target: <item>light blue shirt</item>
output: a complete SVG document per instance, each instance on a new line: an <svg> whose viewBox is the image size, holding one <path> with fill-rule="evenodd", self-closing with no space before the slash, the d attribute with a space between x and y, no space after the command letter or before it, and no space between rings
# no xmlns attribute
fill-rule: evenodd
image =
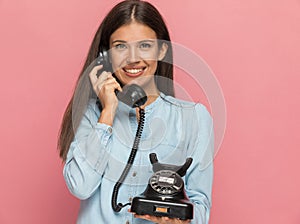
<svg viewBox="0 0 300 224"><path fill-rule="evenodd" d="M194 205L194 215L193 224L208 224L211 205L211 195L213 175L213 128L211 116L203 105L182 101L161 93L155 102L145 107L145 122L139 147L134 162L126 179L119 190L118 202L123 204L131 202L132 198L142 193L146 188L149 178L153 173L149 157L152 152L156 153L160 163L183 165L187 157L192 157L193 161L186 174L183 178L186 192L190 200ZM100 112L94 100L88 106L69 150L64 168L64 178L71 193L81 200L77 224L140 224L153 223L142 219L134 218L132 214L128 212L129 206L122 209L119 213L115 213L111 206L112 191L126 164L132 147L138 124L136 116L136 109L131 108L123 103L119 102L114 122L112 127L98 122Z"/></svg>

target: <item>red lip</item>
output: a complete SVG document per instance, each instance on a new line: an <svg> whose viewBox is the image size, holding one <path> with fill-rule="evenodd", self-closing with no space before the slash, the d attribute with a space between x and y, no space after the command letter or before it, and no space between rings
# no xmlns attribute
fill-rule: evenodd
<svg viewBox="0 0 300 224"><path fill-rule="evenodd" d="M123 70L126 75L130 77L137 77L143 74L145 69L145 67L124 67ZM130 71L132 72L129 72Z"/></svg>

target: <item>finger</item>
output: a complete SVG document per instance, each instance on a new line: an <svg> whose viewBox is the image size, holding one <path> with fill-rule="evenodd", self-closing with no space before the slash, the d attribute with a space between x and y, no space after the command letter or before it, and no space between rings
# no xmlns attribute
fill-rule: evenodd
<svg viewBox="0 0 300 224"><path fill-rule="evenodd" d="M97 81L98 77L97 75L98 71L102 69L104 67L101 65L97 65L99 66L95 66L91 71L89 74L90 79L92 83L95 83Z"/></svg>
<svg viewBox="0 0 300 224"><path fill-rule="evenodd" d="M106 79L102 81L103 80L98 80L98 82L97 80L98 84L106 85L110 84L114 84L115 88L119 88L117 87L120 86L118 82L113 78L108 78Z"/></svg>
<svg viewBox="0 0 300 224"><path fill-rule="evenodd" d="M96 90L96 94L97 92L98 97L103 97L103 95L109 96L106 94L114 94L112 95L116 96L115 91L115 90L119 88L119 84L114 80L112 79L108 79L110 80L107 80L101 84L97 85Z"/></svg>
<svg viewBox="0 0 300 224"><path fill-rule="evenodd" d="M140 215L134 214L134 217L137 218L143 219L151 221L153 221L149 215Z"/></svg>
<svg viewBox="0 0 300 224"><path fill-rule="evenodd" d="M117 86L116 84L116 89L121 92L122 92L122 88L119 82L117 80L116 82Z"/></svg>
<svg viewBox="0 0 300 224"><path fill-rule="evenodd" d="M96 75L92 73L89 73L89 77L92 84L93 85L97 82L97 78L98 79Z"/></svg>
<svg viewBox="0 0 300 224"><path fill-rule="evenodd" d="M113 73L108 72L107 74L107 77L105 81L104 80L105 85L107 83L115 83L115 86L114 86L116 90L121 91L122 91L122 88L120 84L112 74ZM106 75L102 75L105 76L106 76Z"/></svg>
<svg viewBox="0 0 300 224"><path fill-rule="evenodd" d="M94 67L93 68L91 72L92 73L95 75L97 75L97 74L103 67L103 65L98 65Z"/></svg>
<svg viewBox="0 0 300 224"><path fill-rule="evenodd" d="M94 89L101 89L103 85L107 84L107 81L110 80L106 77L109 77L110 73L108 72L104 72L106 71L102 72L100 76L97 79L93 80L92 85L93 85ZM93 79L93 77L91 78Z"/></svg>
<svg viewBox="0 0 300 224"><path fill-rule="evenodd" d="M110 72L103 71L98 77L98 81L101 82L103 82L107 80L112 78L112 76Z"/></svg>

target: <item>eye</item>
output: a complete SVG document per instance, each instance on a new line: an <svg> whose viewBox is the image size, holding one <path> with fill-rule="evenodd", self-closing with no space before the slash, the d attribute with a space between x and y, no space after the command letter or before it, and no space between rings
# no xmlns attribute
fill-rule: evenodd
<svg viewBox="0 0 300 224"><path fill-rule="evenodd" d="M151 43L144 42L140 43L140 46L139 47L143 49L148 49L152 47L152 44Z"/></svg>
<svg viewBox="0 0 300 224"><path fill-rule="evenodd" d="M118 45L117 43L114 47L117 49L122 50L127 48L126 44L120 43Z"/></svg>

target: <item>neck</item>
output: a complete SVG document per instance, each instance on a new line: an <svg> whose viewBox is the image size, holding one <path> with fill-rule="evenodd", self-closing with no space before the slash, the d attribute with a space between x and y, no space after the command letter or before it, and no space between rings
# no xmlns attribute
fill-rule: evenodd
<svg viewBox="0 0 300 224"><path fill-rule="evenodd" d="M146 89L145 90L147 96L147 100L145 104L144 104L142 108L146 108L144 107L154 102L160 94L159 90L155 87L156 88Z"/></svg>

